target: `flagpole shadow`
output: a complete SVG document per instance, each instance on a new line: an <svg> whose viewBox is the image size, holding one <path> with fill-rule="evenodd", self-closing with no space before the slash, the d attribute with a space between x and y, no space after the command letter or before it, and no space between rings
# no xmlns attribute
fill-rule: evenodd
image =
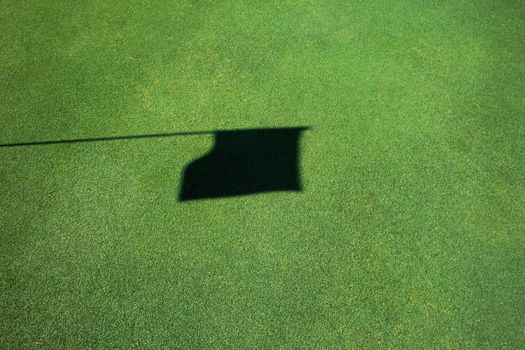
<svg viewBox="0 0 525 350"><path fill-rule="evenodd" d="M40 146L64 144L89 143L96 142L106 142L127 140L148 139L167 138L181 136L187 136L208 134L212 134L217 131L198 131L194 132L174 132L166 133L144 134L131 135L117 136L113 136L93 138L62 139L58 140L36 141L29 142L7 143L0 144L0 148L28 147L29 146Z"/></svg>

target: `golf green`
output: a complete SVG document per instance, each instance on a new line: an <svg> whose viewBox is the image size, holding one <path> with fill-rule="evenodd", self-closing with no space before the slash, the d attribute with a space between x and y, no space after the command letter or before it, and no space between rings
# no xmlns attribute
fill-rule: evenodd
<svg viewBox="0 0 525 350"><path fill-rule="evenodd" d="M347 348L392 348L525 349L525 2L519 0L261 1L0 0L0 349ZM296 141L297 173L286 172L289 184L263 183L267 172L256 171L259 192L249 188L207 197L208 192L181 196L186 168L198 173L202 167L190 167L217 145L232 145L232 130L304 129ZM260 132L252 143L262 149ZM220 137L201 132L221 130ZM221 152L213 161L222 167ZM183 136L146 137L174 133ZM98 142L60 142L87 139ZM275 182L284 177L274 170Z"/></svg>

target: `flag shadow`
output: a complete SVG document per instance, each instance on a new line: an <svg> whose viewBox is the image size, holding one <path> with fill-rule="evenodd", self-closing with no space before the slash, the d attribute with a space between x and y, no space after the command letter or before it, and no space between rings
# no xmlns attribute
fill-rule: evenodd
<svg viewBox="0 0 525 350"><path fill-rule="evenodd" d="M0 149L39 146L47 146L71 144L101 142L113 142L131 140L166 138L182 136L213 134L215 139L214 146L208 154L192 162L184 169L179 201L228 197L275 191L301 191L302 187L300 179L300 139L302 132L309 129L308 127L297 127L295 128L281 128L199 131L177 132L70 139L49 140L8 143L0 143Z"/></svg>
<svg viewBox="0 0 525 350"><path fill-rule="evenodd" d="M308 129L304 128L286 128L218 131L214 132L214 146L208 154L192 162L184 169L179 201L228 197L278 191L302 191L300 176L300 138L303 131Z"/></svg>

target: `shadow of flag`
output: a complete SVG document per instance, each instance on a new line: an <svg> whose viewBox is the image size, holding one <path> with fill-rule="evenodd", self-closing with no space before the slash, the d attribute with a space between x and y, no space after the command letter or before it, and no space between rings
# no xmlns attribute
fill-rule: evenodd
<svg viewBox="0 0 525 350"><path fill-rule="evenodd" d="M180 201L226 197L276 191L301 191L299 159L299 145L302 132L310 128L304 127L295 128L277 128L222 131L193 131L97 137L79 138L68 138L52 140L28 141L5 143L0 143L0 149L9 148L107 142L113 142L129 140L154 139L207 134L213 133L215 138L214 146L208 154L188 165L184 170L182 187L179 196Z"/></svg>
<svg viewBox="0 0 525 350"><path fill-rule="evenodd" d="M286 128L218 131L214 132L214 146L209 153L189 164L184 170L183 179L179 200L183 201L227 197L277 191L301 191L299 158L300 154L299 144L301 135L308 128Z"/></svg>

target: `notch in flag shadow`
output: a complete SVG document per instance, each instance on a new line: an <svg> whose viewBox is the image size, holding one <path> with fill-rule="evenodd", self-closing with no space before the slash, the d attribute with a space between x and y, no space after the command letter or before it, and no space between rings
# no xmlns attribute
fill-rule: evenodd
<svg viewBox="0 0 525 350"><path fill-rule="evenodd" d="M189 164L184 170L183 179L179 200L183 201L227 197L277 191L302 191L300 175L300 138L303 131L308 129L304 128L286 128L219 131L214 132L214 146L209 153Z"/></svg>

